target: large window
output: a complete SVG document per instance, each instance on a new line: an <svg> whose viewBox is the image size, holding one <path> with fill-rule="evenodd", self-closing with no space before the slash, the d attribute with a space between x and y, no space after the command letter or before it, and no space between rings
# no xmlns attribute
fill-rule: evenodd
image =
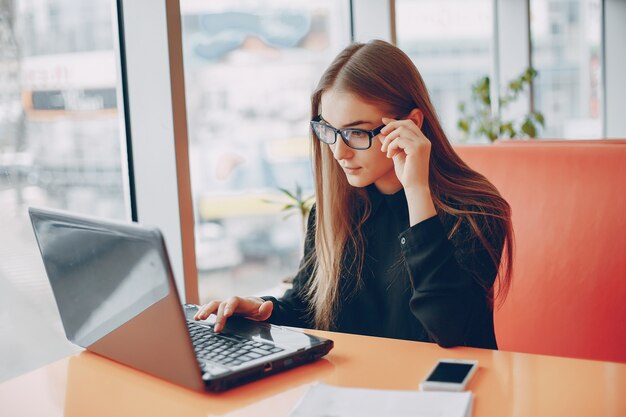
<svg viewBox="0 0 626 417"><path fill-rule="evenodd" d="M539 128L537 137L562 139L603 138L602 45L602 9L600 0L530 0L498 1L499 15L494 14L494 2L490 0L396 0L397 42L412 58L422 74L444 127L451 141L456 141L463 136L457 128L459 102L466 102L478 77L491 76L491 88L499 88L501 92L512 79L494 79L493 69L502 64L500 54L511 55L511 33L493 33L493 28L498 26L501 32L520 29L520 26L510 27L496 20L506 16L524 20L522 28L530 31L530 57L522 47L515 59L526 64L519 67L519 73L532 64L539 74L533 82L533 96L532 109L541 112L546 120L545 128ZM518 18L512 11L521 11L520 3L529 4L530 16L526 17L526 11ZM529 101L519 111L524 114L531 110ZM526 37L525 30L520 30L519 37ZM492 52L492 45L497 45L499 50Z"/></svg>
<svg viewBox="0 0 626 417"><path fill-rule="evenodd" d="M480 78L491 74L493 58L492 46L493 32L493 1L486 0L396 0L396 32L397 45L409 55L422 75L443 126L450 140L454 142L463 138L456 125L460 116L458 108L459 102L469 100L472 86Z"/></svg>
<svg viewBox="0 0 626 417"><path fill-rule="evenodd" d="M181 0L191 176L196 216L196 249L199 277L199 292L201 302L236 294L245 295L268 291L296 271L301 255L301 227L298 213L288 218L276 202L284 196L278 188L293 190L299 185L308 196L313 189L308 140L308 121L310 117L310 95L322 72L339 50L348 44L350 31L347 2L328 1L199 1Z"/></svg>
<svg viewBox="0 0 626 417"><path fill-rule="evenodd" d="M110 0L93 0L77 2L70 0L45 0L37 1L15 0L2 3L0 11L0 303L0 356L13 358L10 362L4 361L0 372L0 381L65 355L75 349L66 341L33 234L27 212L29 206L46 206L119 219L129 219L124 181L124 132L120 128L121 113L118 109L119 84L114 41L115 19L113 4Z"/></svg>
<svg viewBox="0 0 626 417"><path fill-rule="evenodd" d="M134 175L137 215L141 222L158 225L165 233L178 283L195 281L195 271L183 268L183 259L189 259L190 204L186 163L177 151L187 147L181 80L185 78L192 188L201 302L237 294L266 293L295 272L301 255L302 230L299 216L281 212L282 188L293 191L299 185L305 196L313 193L308 140L309 98L323 70L350 39L350 31L362 42L372 37L391 39L390 27L396 28L398 45L410 55L421 71L447 133L454 142L462 137L457 128L459 102L468 100L472 84L512 55L511 38L504 40L503 33L516 37L515 46L532 44L531 51L521 48L513 67L522 66L530 54L539 74L534 87L534 107L545 114L547 125L541 137L598 137L610 112L613 137L623 137L624 125L620 112L624 89L621 47L623 11L617 3L594 0L401 0L375 3L365 0L181 0L185 77L181 77L177 24L179 20L170 13L176 2L90 0L0 0L0 355L8 359L0 369L1 381L76 350L65 339L27 215L28 205L54 207L117 219L130 219L124 129L118 62L116 4L124 5L124 36L129 126L133 136ZM521 8L520 20L529 31L505 30ZM395 4L395 26L381 10ZM604 47L613 52L607 59L600 54ZM607 109L603 109L603 86L605 82ZM493 27L499 27L498 42L494 42ZM190 284L189 297L195 298L195 287ZM607 44L600 46L602 30Z"/></svg>
<svg viewBox="0 0 626 417"><path fill-rule="evenodd" d="M530 0L531 12L531 29L532 61L539 74L535 84L535 94L534 101L536 109L544 113L546 120L546 128L540 136L550 138L602 138L602 94L601 19L601 0Z"/></svg>

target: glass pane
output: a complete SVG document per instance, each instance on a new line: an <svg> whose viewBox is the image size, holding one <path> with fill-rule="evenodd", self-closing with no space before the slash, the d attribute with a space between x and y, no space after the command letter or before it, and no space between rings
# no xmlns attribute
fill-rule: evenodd
<svg viewBox="0 0 626 417"><path fill-rule="evenodd" d="M310 95L324 69L339 51L349 43L349 19L346 2L327 1L200 1L182 0L181 5L191 173L196 215L196 245L201 302L236 295L265 294L278 287L281 280L295 273L301 254L301 216L296 212L281 212L285 196L278 188L294 191L298 185L306 196L313 193L308 139L310 110Z"/></svg>
<svg viewBox="0 0 626 417"><path fill-rule="evenodd" d="M481 78L490 74L492 63L493 9L491 0L396 0L396 13L397 45L410 56L423 77L434 105L444 129L450 141L457 142L462 138L462 132L456 127L460 116L458 105L461 101L469 102L472 86Z"/></svg>
<svg viewBox="0 0 626 417"><path fill-rule="evenodd" d="M601 106L602 101L601 24L601 7L600 0L531 0L531 34L533 66L538 70L539 75L535 81L534 94L534 103L537 110L543 112L546 122L546 128L540 132L542 137L562 139L589 138L598 138L602 137Z"/></svg>
<svg viewBox="0 0 626 417"><path fill-rule="evenodd" d="M44 364L75 350L66 340L33 234L27 212L28 206L45 206L118 219L129 219L122 164L125 158L124 139L117 99L120 86L117 77L113 5L112 0L92 0L86 1L58 0L16 1L4 2L0 13L0 240L0 356L6 359L0 369L0 381Z"/></svg>

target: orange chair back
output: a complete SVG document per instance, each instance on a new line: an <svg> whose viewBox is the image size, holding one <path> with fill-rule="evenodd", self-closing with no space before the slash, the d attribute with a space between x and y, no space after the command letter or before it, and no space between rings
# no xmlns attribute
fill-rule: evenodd
<svg viewBox="0 0 626 417"><path fill-rule="evenodd" d="M513 226L516 238L516 253L511 291L503 306L495 314L496 333L500 349L505 350L601 360L626 362L626 141L526 141L499 143L492 145L457 145L455 150L468 165L484 175L496 186L512 208Z"/></svg>

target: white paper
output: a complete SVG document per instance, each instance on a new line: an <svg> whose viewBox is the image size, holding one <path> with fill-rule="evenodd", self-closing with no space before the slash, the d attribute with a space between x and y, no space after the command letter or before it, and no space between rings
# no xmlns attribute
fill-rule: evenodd
<svg viewBox="0 0 626 417"><path fill-rule="evenodd" d="M406 417L471 417L472 393L468 392L401 391L335 387L323 384L318 384L310 387L293 411L289 415L289 417L378 417L383 416Z"/></svg>

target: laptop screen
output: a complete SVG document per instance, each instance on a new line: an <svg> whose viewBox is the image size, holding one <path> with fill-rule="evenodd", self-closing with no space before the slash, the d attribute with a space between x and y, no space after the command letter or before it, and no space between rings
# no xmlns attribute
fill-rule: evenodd
<svg viewBox="0 0 626 417"><path fill-rule="evenodd" d="M68 339L81 346L86 347L125 323L168 294L169 290L167 267L164 262L164 249L160 238L156 239L152 231L139 230L126 225L100 227L97 223L72 219L65 220L60 216L49 217L44 213L31 212L33 224L46 269L65 329Z"/></svg>

